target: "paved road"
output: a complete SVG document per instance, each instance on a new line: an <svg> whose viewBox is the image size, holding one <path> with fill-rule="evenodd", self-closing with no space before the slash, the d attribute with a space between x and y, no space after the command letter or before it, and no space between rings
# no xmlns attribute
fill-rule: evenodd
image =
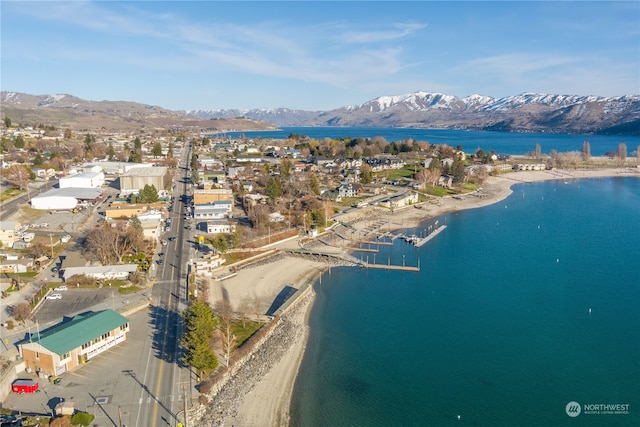
<svg viewBox="0 0 640 427"><path fill-rule="evenodd" d="M90 292L71 289L63 292L63 300L45 301L35 314L39 325L45 327L57 322L62 316L75 314L80 311L122 307L130 299L151 300L150 307L129 316L131 330L127 341L91 359L89 363L63 375L63 382L57 386L40 379L43 392L32 396L11 394L2 406L48 414L62 398L76 402L76 408L96 415L95 426L144 427L176 426L184 420L185 397L190 404L194 381L189 370L179 362L181 356L179 342L182 332L181 312L187 307L186 284L187 266L194 248L193 231L185 229L184 210L180 195L188 193L188 186L184 177L189 175L188 164L190 153L189 148L180 163L182 178L178 180L174 193L175 199L171 231L166 235L176 238L161 248L164 264L155 264L156 283L152 289L136 295L122 296L106 288ZM24 337L26 330L2 337L12 342Z"/></svg>
<svg viewBox="0 0 640 427"><path fill-rule="evenodd" d="M189 240L185 229L183 216L185 208L178 195L187 193L187 182L183 179L176 187L174 195L176 199L171 217L172 221L171 231L167 233L167 237L176 237L162 250L165 252L163 265L156 264L156 283L153 288L153 300L156 301L150 312L149 324L152 325L152 339L147 341L141 353L142 358L146 358L144 372L130 372L130 377L139 384L141 389L138 406L133 408L129 426L147 427L174 426L184 421L185 396L191 393L191 384L190 371L179 363L180 356L179 339L182 333L182 322L180 314L186 307L187 296L186 291L187 264L190 257L190 248L194 245ZM191 151L187 149L179 166L185 166L185 170L179 169L186 177L189 173L187 165Z"/></svg>

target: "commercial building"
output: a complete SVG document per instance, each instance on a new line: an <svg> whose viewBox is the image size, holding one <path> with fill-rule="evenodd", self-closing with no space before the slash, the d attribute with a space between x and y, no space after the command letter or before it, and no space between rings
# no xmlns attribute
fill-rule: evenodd
<svg viewBox="0 0 640 427"><path fill-rule="evenodd" d="M126 335L129 330L129 320L113 310L102 310L104 311L82 313L71 318L67 318L60 323L42 331L34 333L29 333L27 338L18 343L18 349L25 363L25 368L29 371L47 375L59 375L74 368L110 348L126 340Z"/></svg>
<svg viewBox="0 0 640 427"><path fill-rule="evenodd" d="M233 194L231 189L206 189L204 190L194 190L193 198L193 202L195 205L206 204L210 204L214 202L226 200L233 201Z"/></svg>
<svg viewBox="0 0 640 427"><path fill-rule="evenodd" d="M122 194L130 194L137 193L147 185L151 185L155 187L158 192L165 189L165 176L168 172L168 167L136 167L138 168L133 168L121 175L119 179L119 188Z"/></svg>
<svg viewBox="0 0 640 427"><path fill-rule="evenodd" d="M104 185L105 181L105 177L103 172L84 172L73 175L66 176L59 179L59 186L61 189L66 188L99 188Z"/></svg>
<svg viewBox="0 0 640 427"><path fill-rule="evenodd" d="M82 275L98 279L118 279L123 280L128 278L129 274L138 271L138 266L135 264L123 264L119 265L95 266L72 267L68 267L63 270L63 280L66 281L70 278L76 275Z"/></svg>
<svg viewBox="0 0 640 427"><path fill-rule="evenodd" d="M45 210L71 210L77 207L80 202L85 202L89 204L94 204L102 194L103 190L99 188L87 188L70 187L66 188L54 188L31 199L31 205L34 209Z"/></svg>

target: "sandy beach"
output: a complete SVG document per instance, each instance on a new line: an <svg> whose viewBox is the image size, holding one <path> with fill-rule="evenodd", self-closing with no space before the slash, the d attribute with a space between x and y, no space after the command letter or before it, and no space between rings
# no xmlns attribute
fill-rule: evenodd
<svg viewBox="0 0 640 427"><path fill-rule="evenodd" d="M216 402L219 396L212 396L209 406L216 407L215 413L216 423L212 419L212 412L200 413L196 420L202 425L267 426L285 426L289 424L289 407L296 376L301 362L308 337L307 319L315 296L311 291L283 318L278 330L271 339L263 344L260 354L256 354L249 363L242 368L245 372L230 381L233 393L228 392L224 405ZM376 220L386 223L384 230L415 227L418 223L451 212L482 207L501 201L511 194L513 185L552 180L564 180L626 176L640 177L640 168L620 169L534 171L516 172L488 178L481 190L459 197L435 198L417 208L413 207L391 213L382 211L376 214ZM237 276L211 286L212 303L224 298L236 309L244 305L259 304L261 312L265 313L285 286L298 288L306 283L313 283L320 272L327 268L326 262L284 255L277 255L239 271ZM291 241L275 246L279 249L296 248L299 242ZM364 230L369 218L351 223L355 228Z"/></svg>

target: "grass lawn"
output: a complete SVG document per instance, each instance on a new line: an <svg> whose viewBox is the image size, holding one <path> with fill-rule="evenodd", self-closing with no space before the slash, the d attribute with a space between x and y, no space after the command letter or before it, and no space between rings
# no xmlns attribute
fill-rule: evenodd
<svg viewBox="0 0 640 427"><path fill-rule="evenodd" d="M243 328L243 322L240 320L234 320L232 323L232 332L236 337L236 344L235 348L239 347L264 325L263 323L254 321L250 321L248 320L244 322L245 324Z"/></svg>
<svg viewBox="0 0 640 427"><path fill-rule="evenodd" d="M0 193L0 202L4 202L12 198L20 195L26 193L26 190L21 190L13 188L10 188Z"/></svg>
<svg viewBox="0 0 640 427"><path fill-rule="evenodd" d="M221 256L226 260L225 264L230 264L235 263L254 256L262 254L267 251L250 251L246 252L240 252L226 253Z"/></svg>
<svg viewBox="0 0 640 427"><path fill-rule="evenodd" d="M385 176L388 181L397 180L403 178L412 178L414 174L414 168L413 166L407 167L400 169L394 169L382 172L376 173L382 176Z"/></svg>

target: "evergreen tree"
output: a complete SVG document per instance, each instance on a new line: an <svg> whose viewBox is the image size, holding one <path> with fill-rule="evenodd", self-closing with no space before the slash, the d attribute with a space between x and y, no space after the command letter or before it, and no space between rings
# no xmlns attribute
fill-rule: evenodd
<svg viewBox="0 0 640 427"><path fill-rule="evenodd" d="M291 160L285 157L281 160L280 165L280 173L283 180L287 180L290 176L290 172L292 165Z"/></svg>
<svg viewBox="0 0 640 427"><path fill-rule="evenodd" d="M14 147L20 149L21 149L25 147L25 143L23 137L20 135L18 135L15 139L14 143Z"/></svg>
<svg viewBox="0 0 640 427"><path fill-rule="evenodd" d="M309 186L311 191L316 195L320 195L320 190L319 181L317 176L315 173L311 173L309 177Z"/></svg>
<svg viewBox="0 0 640 427"><path fill-rule="evenodd" d="M110 142L107 148L106 155L107 153L108 159L109 161L113 161L115 157L115 150L112 143Z"/></svg>
<svg viewBox="0 0 640 427"><path fill-rule="evenodd" d="M282 188L281 181L279 177L273 177L273 176L268 179L265 189L265 194L270 198L272 202L276 200L282 196Z"/></svg>
<svg viewBox="0 0 640 427"><path fill-rule="evenodd" d="M140 220L137 215L132 215L129 221L129 225L133 228L138 230L142 230L142 225Z"/></svg>
<svg viewBox="0 0 640 427"><path fill-rule="evenodd" d="M158 201L159 197L158 192L154 185L147 184L139 191L137 201L139 203L154 203Z"/></svg>
<svg viewBox="0 0 640 427"><path fill-rule="evenodd" d="M465 166L463 161L456 159L452 164L450 173L451 173L456 181L463 181L465 177Z"/></svg>
<svg viewBox="0 0 640 427"><path fill-rule="evenodd" d="M163 156L162 155L162 147L160 142L158 141L156 141L151 151L151 153L155 158Z"/></svg>
<svg viewBox="0 0 640 427"><path fill-rule="evenodd" d="M33 165L36 166L42 166L44 161L40 153L37 153L34 157L33 161Z"/></svg>
<svg viewBox="0 0 640 427"><path fill-rule="evenodd" d="M183 314L183 318L185 322L185 332L183 337L181 343L185 351L182 361L188 365L193 367L201 371L213 371L218 365L218 361L210 345L211 336L217 325L217 320L213 312L209 306L203 302L196 300Z"/></svg>
<svg viewBox="0 0 640 427"><path fill-rule="evenodd" d="M228 246L227 241L225 236L221 234L217 234L213 239L212 244L213 247L221 253L223 254L227 252L228 248Z"/></svg>

